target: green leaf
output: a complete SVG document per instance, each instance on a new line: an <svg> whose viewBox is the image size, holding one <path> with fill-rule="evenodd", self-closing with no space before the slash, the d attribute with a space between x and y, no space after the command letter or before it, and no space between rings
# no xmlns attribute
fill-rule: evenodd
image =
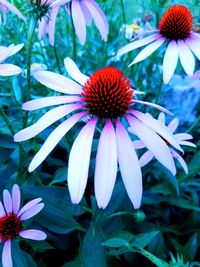
<svg viewBox="0 0 200 267"><path fill-rule="evenodd" d="M37 267L37 266L31 256L25 252L21 250L21 248L19 246L18 241L14 241L13 243L12 241L12 259L15 267Z"/></svg>
<svg viewBox="0 0 200 267"><path fill-rule="evenodd" d="M138 246L136 247L141 247L143 248L147 246L151 241L159 232L160 231L153 231L151 232L137 235L133 238L133 242L132 240L131 245Z"/></svg>

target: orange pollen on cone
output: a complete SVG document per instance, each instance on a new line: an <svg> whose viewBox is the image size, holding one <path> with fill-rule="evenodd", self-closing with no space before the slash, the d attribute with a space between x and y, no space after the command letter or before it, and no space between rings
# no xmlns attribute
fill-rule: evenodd
<svg viewBox="0 0 200 267"><path fill-rule="evenodd" d="M83 99L87 108L89 109L90 114L95 115L102 118L114 118L121 117L128 111L129 107L133 102L133 97L132 95L134 91L131 87L130 81L128 79L119 69L110 66L101 69L93 73L87 81L83 89L82 93Z"/></svg>
<svg viewBox="0 0 200 267"><path fill-rule="evenodd" d="M184 6L180 5L174 5L166 11L159 21L159 26L160 34L165 37L172 40L184 39L188 37L191 32L193 26L193 22L192 15L189 9Z"/></svg>

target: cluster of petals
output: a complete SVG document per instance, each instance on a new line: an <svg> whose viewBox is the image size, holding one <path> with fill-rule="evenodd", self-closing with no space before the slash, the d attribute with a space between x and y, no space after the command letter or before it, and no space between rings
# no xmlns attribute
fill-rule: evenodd
<svg viewBox="0 0 200 267"><path fill-rule="evenodd" d="M168 125L167 127L170 133L173 134L174 139L175 139L180 146L185 145L183 146L187 146L196 147L196 145L189 141L187 141L193 139L192 135L191 135L187 133L174 133L178 127L179 123L178 119L176 118L174 118ZM173 158L178 160L180 164L183 168L186 174L188 174L188 168L186 163L180 154L178 154L176 150L174 148L170 147L170 143L169 145L167 141L166 144L168 144ZM154 157L153 153L150 151L146 151L141 157L139 161L140 162L140 166L142 167L148 164ZM133 142L135 149L141 149L146 147L144 143L141 141L135 141ZM158 121L162 124L165 125L165 115L164 113L160 113L158 117ZM147 115L151 117L151 115L149 114Z"/></svg>
<svg viewBox="0 0 200 267"><path fill-rule="evenodd" d="M86 27L91 25L93 19L95 24L99 31L103 40L107 42L108 30L108 24L105 16L99 6L95 1L91 0L53 0L50 2L48 18L43 16L39 24L39 39L44 38L47 33L49 36L50 43L53 47L54 43L54 38L56 18L59 10L62 5L65 5L67 12L72 18L75 30L81 45L84 45L86 41Z"/></svg>
<svg viewBox="0 0 200 267"><path fill-rule="evenodd" d="M96 158L96 162L94 174L94 185L97 202L100 208L105 208L110 200L115 183L118 169L118 164L127 193L135 208L139 208L142 196L142 176L138 158L131 139L123 122L129 123L131 132L138 137L160 162L174 174L176 170L171 152L168 146L163 139L167 140L174 148L182 151L181 148L167 128L155 119L134 109L135 104L143 104L151 106L164 112L171 113L164 108L156 104L134 99L134 95L140 92L133 90L133 100L127 111L123 117L111 118L102 118L90 113L84 101L82 93L86 83L90 78L82 73L71 59L66 58L64 62L67 71L74 81L59 74L48 71L36 71L33 75L38 82L58 92L67 94L63 96L53 96L36 99L23 104L23 109L29 111L37 110L41 108L48 107L55 105L60 105L48 111L34 124L26 128L15 134L14 139L17 143L32 138L57 121L67 116L70 116L54 129L28 166L31 173L41 164L67 132L79 121L87 118L87 122L76 138L70 151L68 167L68 182L69 190L72 202L76 204L80 202L83 196L87 183L92 143L97 122L103 124L99 139ZM105 81L101 80L102 86Z"/></svg>
<svg viewBox="0 0 200 267"><path fill-rule="evenodd" d="M10 76L18 74L22 72L22 69L16 65L3 63L7 58L15 54L22 49L24 45L23 44L19 44L15 46L16 45L12 44L11 45L7 47L5 46L0 46L0 76Z"/></svg>
<svg viewBox="0 0 200 267"><path fill-rule="evenodd" d="M20 209L21 194L18 185L15 184L12 189L12 194L10 194L8 190L3 190L3 205L0 200L0 242L4 244L2 255L2 263L3 267L11 267L13 266L11 254L12 246L12 240L19 236L23 238L34 240L42 240L46 239L46 235L43 231L32 229L26 229L28 230L23 229L23 222L31 218L37 214L43 209L44 205L41 201L41 198L37 198L29 202L24 206ZM8 224L8 229L5 228Z"/></svg>
<svg viewBox="0 0 200 267"><path fill-rule="evenodd" d="M129 66L140 62L145 59L158 49L165 43L167 43L167 47L165 53L163 61L163 83L168 84L174 73L177 66L179 60L186 74L190 76L193 75L194 70L195 66L195 55L199 61L200 59L200 34L196 33L189 29L192 28L192 17L189 10L185 7L180 5L173 6L167 11L164 20L165 26L169 32L169 37L162 33L161 29L156 30L149 33L148 31L146 35L143 39L143 35L140 40L135 40L118 50L117 56L120 56L141 47L146 46L135 58ZM172 33L176 31L177 35L174 39L172 34L170 37L170 29ZM183 39L182 35L184 32L187 28L188 32ZM178 38L179 33L182 37ZM172 16L170 17L171 12L173 12ZM169 11L169 17L166 17L168 14Z"/></svg>
<svg viewBox="0 0 200 267"><path fill-rule="evenodd" d="M22 14L18 9L6 0L0 0L0 12L2 12L2 15L0 13L0 26L2 21L2 17L3 15L3 21L5 25L6 23L7 12L10 11L17 15L19 18L25 21L26 21L25 17Z"/></svg>

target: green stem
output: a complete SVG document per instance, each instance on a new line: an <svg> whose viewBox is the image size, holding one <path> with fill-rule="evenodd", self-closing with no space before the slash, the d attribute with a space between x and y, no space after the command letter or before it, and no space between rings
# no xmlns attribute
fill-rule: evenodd
<svg viewBox="0 0 200 267"><path fill-rule="evenodd" d="M189 133L190 132L199 124L200 120L200 114L196 120L187 131Z"/></svg>
<svg viewBox="0 0 200 267"><path fill-rule="evenodd" d="M62 75L62 72L59 60L56 47L54 44L54 47L53 47L56 61L58 69L60 74Z"/></svg>
<svg viewBox="0 0 200 267"><path fill-rule="evenodd" d="M71 17L72 32L72 36L73 48L73 59L76 63L77 52L76 45L76 35L75 28L73 22L72 16Z"/></svg>
<svg viewBox="0 0 200 267"><path fill-rule="evenodd" d="M0 109L0 114L2 118L9 130L12 136L14 136L15 132L14 129L13 129L11 124L10 124L8 119L4 111L2 110L4 109Z"/></svg>
<svg viewBox="0 0 200 267"><path fill-rule="evenodd" d="M124 5L123 0L120 0L121 7L122 11L123 23L124 24L126 24L126 18Z"/></svg>

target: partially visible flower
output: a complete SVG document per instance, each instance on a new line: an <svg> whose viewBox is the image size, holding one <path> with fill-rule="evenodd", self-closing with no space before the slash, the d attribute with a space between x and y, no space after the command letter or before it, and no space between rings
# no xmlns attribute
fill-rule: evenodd
<svg viewBox="0 0 200 267"><path fill-rule="evenodd" d="M173 133L174 138L180 146L184 145L194 147L196 147L197 146L193 144L194 143L187 141L193 139L192 135L191 135L187 133L180 133L174 134L177 128L179 123L178 119L175 118L169 123L168 128L172 135ZM182 157L178 154L176 150L174 150L169 143L164 139L166 143L169 147L173 158L178 160L180 164L183 168L186 174L188 174L188 168L186 163ZM153 153L150 151L146 151L141 157L139 161L140 162L140 166L142 167L149 163L154 157ZM133 142L135 149L140 149L145 148L145 144L143 142L139 140L140 141L135 141ZM160 113L158 120L161 124L165 125L165 115L164 113ZM147 115L151 116L150 114Z"/></svg>
<svg viewBox="0 0 200 267"><path fill-rule="evenodd" d="M7 58L15 54L20 50L22 49L24 45L22 44L16 45L12 44L8 47L2 46L0 46L0 76L10 76L18 74L22 72L22 69L19 67L15 65L11 64L2 64Z"/></svg>
<svg viewBox="0 0 200 267"><path fill-rule="evenodd" d="M108 25L107 20L104 14L97 3L93 0L57 0L52 6L54 7L66 4L66 9L69 15L71 15L75 29L77 35L81 45L84 45L86 41L86 26L90 26L93 20L100 33L103 40L107 42L108 34Z"/></svg>
<svg viewBox="0 0 200 267"><path fill-rule="evenodd" d="M10 194L8 190L3 190L3 205L0 200L0 243L4 243L2 255L2 263L3 267L11 267L13 266L12 262L11 251L12 240L20 237L35 240L42 240L46 239L46 234L42 231L33 229L29 229L25 230L23 225L24 221L25 221L39 213L43 209L44 205L41 201L43 199L39 198L35 199L29 202L23 207L20 210L20 205L21 195L19 187L15 184L12 189L12 194Z"/></svg>
<svg viewBox="0 0 200 267"><path fill-rule="evenodd" d="M134 95L139 93L132 89L129 79L119 70L113 67L106 67L96 71L89 77L81 73L75 63L71 59L65 58L65 67L69 74L76 82L61 75L48 71L38 71L33 74L37 81L50 88L58 92L64 93L67 95L46 97L26 102L23 106L23 110L36 110L41 108L60 105L47 112L36 123L29 127L20 131L14 137L14 141L19 142L24 141L34 137L56 121L69 115L68 119L61 123L49 136L30 164L29 169L30 172L34 171L45 159L51 152L66 133L79 121L87 116L87 122L78 135L73 145L69 156L68 173L68 182L69 190L72 202L76 204L80 202L84 193L87 182L92 144L94 134L98 122L101 131L97 150L95 172L94 176L95 190L95 194L99 208L105 208L110 200L115 183L118 167L118 162L122 178L128 194L135 208L139 208L142 196L142 177L141 170L137 156L131 140L125 127L123 121L129 123L134 134L145 143L145 145L165 167L175 174L176 171L172 155L168 146L163 139L167 140L173 147L182 150L167 128L148 116L135 110L134 107L136 103L152 106L161 110L169 113L167 110L155 104L134 99Z"/></svg>
<svg viewBox="0 0 200 267"><path fill-rule="evenodd" d="M31 76L32 76L34 72L43 70L47 70L47 66L45 64L39 63L32 63L31 66ZM25 69L22 74L24 78L25 77L26 79L27 75L27 70Z"/></svg>
<svg viewBox="0 0 200 267"><path fill-rule="evenodd" d="M192 15L189 9L184 6L180 5L174 5L166 11L166 13L160 18L158 29L151 34L144 38L135 41L123 47L118 51L117 56L120 56L138 48L147 45L136 57L133 61L129 66L139 62L145 59L149 56L166 42L168 43L165 53L163 63L163 80L166 85L169 82L174 73L179 59L186 74L190 76L193 74L195 66L195 59L194 54L200 61L200 34L196 33L192 31L193 26L193 22Z"/></svg>
<svg viewBox="0 0 200 267"><path fill-rule="evenodd" d="M7 12L10 11L14 13L20 18L25 21L26 21L26 19L18 9L7 1L8 0L0 0L0 12L2 12L4 24L6 24L6 22ZM1 26L2 18L1 13L0 15L0 24Z"/></svg>
<svg viewBox="0 0 200 267"><path fill-rule="evenodd" d="M141 33L145 30L144 29L136 24L130 24L132 25L124 24L123 24L120 30L120 32L122 32L127 40L131 40L132 38L136 37L141 34L143 34Z"/></svg>

